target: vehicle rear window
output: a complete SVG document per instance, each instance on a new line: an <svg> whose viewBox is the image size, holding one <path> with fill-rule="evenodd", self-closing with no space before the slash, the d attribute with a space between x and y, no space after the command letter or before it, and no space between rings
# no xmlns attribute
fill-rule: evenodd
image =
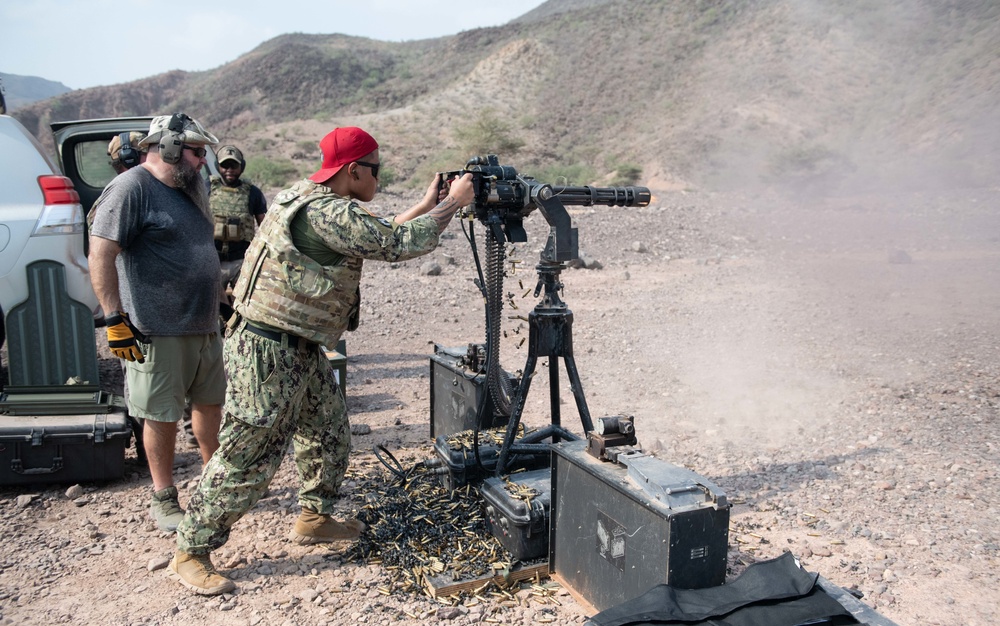
<svg viewBox="0 0 1000 626"><path fill-rule="evenodd" d="M89 186L97 188L103 188L117 175L110 164L110 158L107 153L108 145L107 139L99 141L85 141L78 143L74 146L74 154L80 179Z"/></svg>

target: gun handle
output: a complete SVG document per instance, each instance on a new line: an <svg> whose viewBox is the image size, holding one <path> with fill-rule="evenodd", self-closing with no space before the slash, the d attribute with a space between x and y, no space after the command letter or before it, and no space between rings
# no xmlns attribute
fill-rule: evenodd
<svg viewBox="0 0 1000 626"><path fill-rule="evenodd" d="M450 189L451 182L460 177L466 172L463 170L454 171L438 172L440 178L438 188L438 201L440 202L447 194Z"/></svg>

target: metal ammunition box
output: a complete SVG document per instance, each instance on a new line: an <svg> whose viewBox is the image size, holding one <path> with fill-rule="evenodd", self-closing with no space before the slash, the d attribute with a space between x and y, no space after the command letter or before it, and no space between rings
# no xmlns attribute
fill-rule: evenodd
<svg viewBox="0 0 1000 626"><path fill-rule="evenodd" d="M587 441L553 443L549 568L553 576L600 611L638 596L659 583L690 589L720 585L725 581L730 507L722 490L694 472L636 451L617 455L617 462L599 460L587 452Z"/></svg>
<svg viewBox="0 0 1000 626"><path fill-rule="evenodd" d="M525 561L547 556L549 544L549 529L551 494L551 472L548 468L512 474L504 478L490 477L483 481L480 491L484 504L484 516L492 533L515 559Z"/></svg>
<svg viewBox="0 0 1000 626"><path fill-rule="evenodd" d="M347 368L346 343L342 338L337 344L335 349L324 348L324 352L326 357L331 364L335 371L335 376L343 394L346 396L346 384L347 378L346 374Z"/></svg>
<svg viewBox="0 0 1000 626"><path fill-rule="evenodd" d="M445 348L435 344L434 353L430 358L430 434L431 438L472 429L485 429L505 426L509 418L498 413L485 385L485 375L470 367L468 355L470 348ZM483 423L477 423L477 413L480 402L485 402Z"/></svg>

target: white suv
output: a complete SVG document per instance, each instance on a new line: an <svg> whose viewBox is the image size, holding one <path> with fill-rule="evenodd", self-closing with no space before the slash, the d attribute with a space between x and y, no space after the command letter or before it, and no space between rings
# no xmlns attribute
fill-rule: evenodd
<svg viewBox="0 0 1000 626"><path fill-rule="evenodd" d="M57 122L51 124L58 162L58 166L51 161L34 137L14 118L0 114L0 346L4 341L7 317L11 309L28 298L27 266L36 260L47 259L60 263L65 269L66 292L71 299L82 303L94 312L98 325L103 321L96 298L91 286L86 254L88 246L84 217L115 173L110 164L106 148L113 137L125 131L147 131L153 116L94 119ZM214 152L208 151L206 168L201 171L205 180L218 173Z"/></svg>
<svg viewBox="0 0 1000 626"><path fill-rule="evenodd" d="M64 267L66 292L70 299L80 302L97 315L100 308L91 285L85 250L84 210L71 180L61 175L40 144L18 121L7 115L0 115L0 345L5 340L7 331L6 320L12 309L29 298L28 266L37 261L53 261Z"/></svg>

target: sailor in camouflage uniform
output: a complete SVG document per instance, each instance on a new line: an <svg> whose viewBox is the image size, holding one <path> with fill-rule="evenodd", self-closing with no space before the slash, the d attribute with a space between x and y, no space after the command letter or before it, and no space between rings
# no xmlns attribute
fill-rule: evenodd
<svg viewBox="0 0 1000 626"><path fill-rule="evenodd" d="M236 314L229 324L224 349L228 386L219 449L208 463L177 532L178 547L167 574L198 594L213 595L232 591L236 585L214 569L209 554L227 541L231 528L267 490L291 438L300 482L299 498L301 514L290 533L291 540L304 544L357 539L365 527L359 520L338 521L331 516L348 463L350 432L343 395L321 346L335 346L343 332L357 327L360 302L360 278L364 260L400 261L432 252L457 209L473 201L471 174L454 181L443 199L438 192L440 179L436 177L418 204L390 220L374 216L357 201L370 202L377 190L380 161L377 141L360 128L337 128L322 139L323 168L277 195L249 249L234 293Z"/></svg>

